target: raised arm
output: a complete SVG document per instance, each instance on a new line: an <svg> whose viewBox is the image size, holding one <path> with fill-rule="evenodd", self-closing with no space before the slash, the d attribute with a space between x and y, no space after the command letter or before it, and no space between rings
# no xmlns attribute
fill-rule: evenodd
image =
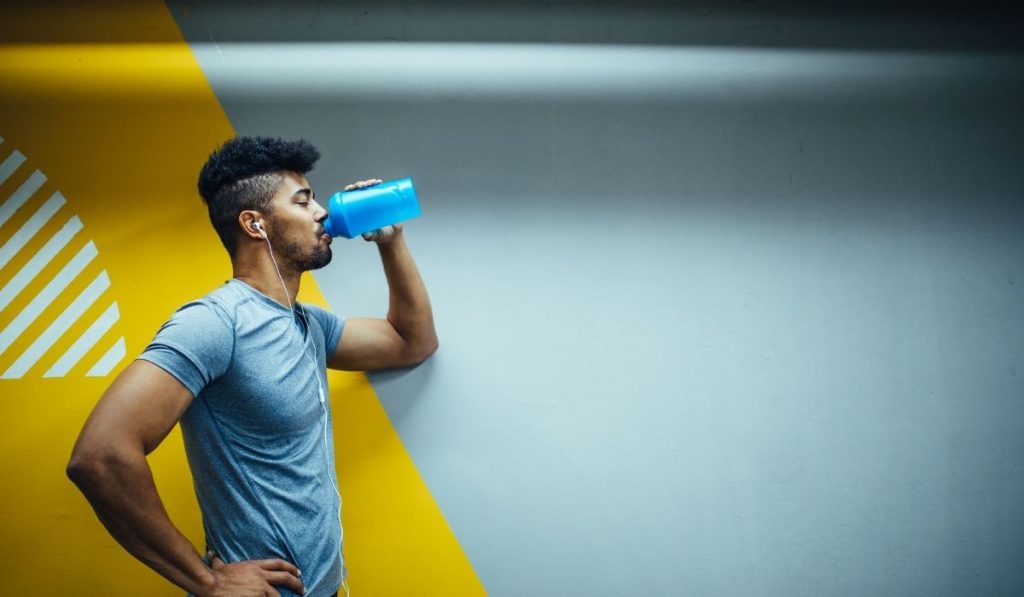
<svg viewBox="0 0 1024 597"><path fill-rule="evenodd" d="M74 448L67 470L68 476L81 490L108 531L128 552L178 586L196 595L264 595L271 586L282 584L301 592L302 586L294 566L282 560L271 560L226 564L214 559L214 567L208 567L191 544L172 523L158 495L146 457L160 443L179 420L193 399L192 394L176 378L152 363L137 359L118 376L102 397L86 422Z"/></svg>
<svg viewBox="0 0 1024 597"><path fill-rule="evenodd" d="M402 225L386 227L385 232L376 238L389 288L389 309L386 319L352 318L346 320L341 339L335 352L328 361L328 366L335 369L363 371L412 365L423 361L436 351L438 342L430 303L426 288L405 241Z"/></svg>

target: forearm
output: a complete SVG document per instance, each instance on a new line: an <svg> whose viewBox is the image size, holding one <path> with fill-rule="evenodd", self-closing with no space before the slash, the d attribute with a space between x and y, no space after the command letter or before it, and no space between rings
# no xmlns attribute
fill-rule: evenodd
<svg viewBox="0 0 1024 597"><path fill-rule="evenodd" d="M437 339L429 297L424 283L406 243L402 231L391 242L379 245L383 265L389 288L389 307L387 319L408 344L411 350L427 355L437 348Z"/></svg>
<svg viewBox="0 0 1024 597"><path fill-rule="evenodd" d="M79 487L108 531L128 552L176 585L194 594L203 595L214 579L213 574L190 543L172 523L159 497L145 456L140 453L95 458L90 461L74 460L68 468L68 475Z"/></svg>

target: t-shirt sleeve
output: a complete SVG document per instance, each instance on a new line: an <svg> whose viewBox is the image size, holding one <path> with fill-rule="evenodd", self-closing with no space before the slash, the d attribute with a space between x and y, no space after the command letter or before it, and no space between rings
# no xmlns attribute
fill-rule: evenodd
<svg viewBox="0 0 1024 597"><path fill-rule="evenodd" d="M232 356L234 345L234 328L227 314L217 305L201 301L196 301L183 306L163 325L154 338L139 357L164 369L176 378L197 398L200 391L226 371Z"/></svg>
<svg viewBox="0 0 1024 597"><path fill-rule="evenodd" d="M325 343L325 350L327 355L332 355L335 351L340 340L345 323L343 319L333 313L314 305L307 305L303 304L302 307L306 314L317 321L324 333Z"/></svg>

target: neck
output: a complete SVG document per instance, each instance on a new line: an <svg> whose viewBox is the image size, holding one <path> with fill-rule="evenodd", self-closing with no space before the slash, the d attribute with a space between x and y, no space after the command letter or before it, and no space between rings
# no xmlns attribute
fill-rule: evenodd
<svg viewBox="0 0 1024 597"><path fill-rule="evenodd" d="M262 251L240 251L232 260L233 277L247 284L258 291L286 307L294 307L299 289L302 274L279 261L276 266L265 246Z"/></svg>

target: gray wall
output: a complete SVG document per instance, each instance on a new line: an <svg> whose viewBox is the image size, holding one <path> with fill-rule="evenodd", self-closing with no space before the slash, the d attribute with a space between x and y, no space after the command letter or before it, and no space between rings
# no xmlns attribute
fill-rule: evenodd
<svg viewBox="0 0 1024 597"><path fill-rule="evenodd" d="M311 138L325 153L311 179L322 197L359 178L414 176L425 215L407 226L407 236L431 292L443 348L422 367L371 376L377 393L481 579L492 595L1012 595L1024 592L1024 235L1024 120L1020 23L997 13L868 8L840 14L798 5L713 4L555 7L549 3L460 5L282 3L264 6L169 3L238 133ZM333 309L345 315L384 315L388 295L374 250L357 241L335 244L335 262L316 276Z"/></svg>

